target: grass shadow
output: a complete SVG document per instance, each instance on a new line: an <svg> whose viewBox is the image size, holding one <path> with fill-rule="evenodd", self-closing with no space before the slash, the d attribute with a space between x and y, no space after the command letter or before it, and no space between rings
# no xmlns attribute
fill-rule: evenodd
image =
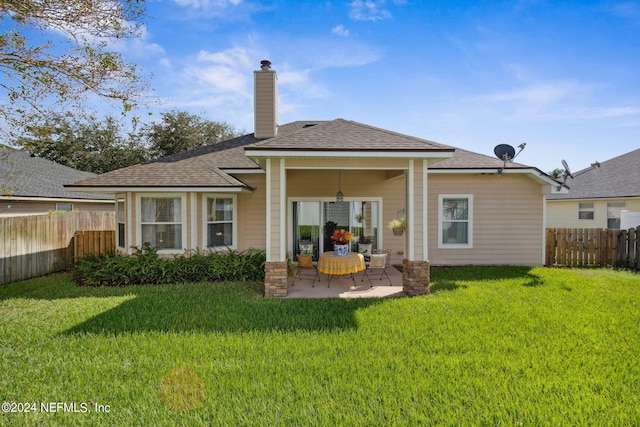
<svg viewBox="0 0 640 427"><path fill-rule="evenodd" d="M354 329L358 327L355 311L383 302L379 299L297 299L286 300L271 298L264 298L254 290L235 287L224 284L200 283L202 284L149 287L136 293L136 297L121 304L65 331L64 334L110 334L117 335L133 333L164 332L240 333L255 331L330 331Z"/></svg>
<svg viewBox="0 0 640 427"><path fill-rule="evenodd" d="M493 281L519 279L525 279L523 286L532 287L544 285L544 283L539 277L531 273L533 267L525 266L431 266L431 288L433 292L444 291L453 291L466 288L465 282L476 281Z"/></svg>

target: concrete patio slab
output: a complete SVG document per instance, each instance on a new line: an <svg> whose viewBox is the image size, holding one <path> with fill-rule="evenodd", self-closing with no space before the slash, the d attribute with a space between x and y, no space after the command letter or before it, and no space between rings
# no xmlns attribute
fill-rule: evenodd
<svg viewBox="0 0 640 427"><path fill-rule="evenodd" d="M376 298L405 296L403 290L402 277L402 273L392 266L386 269L391 280L391 284L384 276L380 281L377 277L371 278L371 285L362 272L355 274L353 280L348 277L340 276L332 278L329 285L329 276L324 274L320 273L320 281L316 280L313 287L313 280L309 278L300 279L296 279L292 286L293 279L289 279L289 286L286 298Z"/></svg>

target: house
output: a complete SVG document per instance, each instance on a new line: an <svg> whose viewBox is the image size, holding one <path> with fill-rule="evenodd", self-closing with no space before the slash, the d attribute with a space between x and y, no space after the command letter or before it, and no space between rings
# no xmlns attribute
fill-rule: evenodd
<svg viewBox="0 0 640 427"><path fill-rule="evenodd" d="M577 172L573 174L573 179L567 178L567 184L570 188L569 193L552 195L547 198L547 226L558 228L595 228L626 229L640 225L640 148Z"/></svg>
<svg viewBox="0 0 640 427"><path fill-rule="evenodd" d="M118 246L121 251L131 252L130 247L149 243L161 253L179 253L192 248L231 248L241 250L253 247L265 250L267 258L265 292L269 296L283 296L287 293L286 255L298 252L301 240L311 240L317 253L332 249L326 233L334 227L348 228L360 235L370 236L376 247L392 249L393 263L403 265L404 290L411 295L429 293L429 265L507 264L538 265L543 263L545 197L555 191L557 183L539 169L459 149L438 143L343 119L324 121L300 121L277 125L277 75L264 60L261 69L254 72L255 112L254 133L143 164L110 172L66 186L71 190L110 193L117 197ZM406 218L406 232L398 237L385 225L394 218Z"/></svg>
<svg viewBox="0 0 640 427"><path fill-rule="evenodd" d="M76 170L45 159L31 156L28 152L0 145L0 217L46 214L51 211L114 211L115 203L113 195L77 192L64 189L63 185L95 176L95 174Z"/></svg>

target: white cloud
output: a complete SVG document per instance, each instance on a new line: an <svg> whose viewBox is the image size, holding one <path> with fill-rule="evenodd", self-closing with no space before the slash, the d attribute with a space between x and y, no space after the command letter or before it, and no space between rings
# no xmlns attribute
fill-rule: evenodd
<svg viewBox="0 0 640 427"><path fill-rule="evenodd" d="M387 10L383 8L386 0L354 0L350 5L351 9L349 13L351 19L365 21L376 21L391 18L391 13Z"/></svg>
<svg viewBox="0 0 640 427"><path fill-rule="evenodd" d="M349 35L349 30L344 27L345 26L341 24L332 28L332 33L337 35L345 37Z"/></svg>
<svg viewBox="0 0 640 427"><path fill-rule="evenodd" d="M225 8L229 6L237 6L242 3L242 0L174 0L176 4L197 9Z"/></svg>

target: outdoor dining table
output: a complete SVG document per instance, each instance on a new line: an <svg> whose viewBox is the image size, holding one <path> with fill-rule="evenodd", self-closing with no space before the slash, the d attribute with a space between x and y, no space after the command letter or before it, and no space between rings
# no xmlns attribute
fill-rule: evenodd
<svg viewBox="0 0 640 427"><path fill-rule="evenodd" d="M352 279L355 287L355 279L353 275L365 269L364 255L354 252L348 252L346 256L337 256L334 251L329 251L321 254L318 261L317 268L319 272L329 275L328 288L333 277L344 276Z"/></svg>

